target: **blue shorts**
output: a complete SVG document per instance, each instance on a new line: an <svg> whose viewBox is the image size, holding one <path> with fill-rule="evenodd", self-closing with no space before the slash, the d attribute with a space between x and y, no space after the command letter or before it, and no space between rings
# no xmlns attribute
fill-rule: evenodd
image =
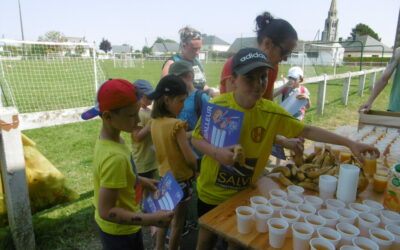
<svg viewBox="0 0 400 250"><path fill-rule="evenodd" d="M144 250L142 234L141 230L133 234L125 235L114 235L103 232L97 224L96 224L98 229L101 240L103 246L103 250Z"/></svg>

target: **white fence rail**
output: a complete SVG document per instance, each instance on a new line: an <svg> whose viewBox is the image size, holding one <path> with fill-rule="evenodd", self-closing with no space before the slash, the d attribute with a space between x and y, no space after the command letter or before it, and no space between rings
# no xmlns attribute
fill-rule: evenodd
<svg viewBox="0 0 400 250"><path fill-rule="evenodd" d="M307 78L304 79L303 84L319 83L317 101L317 114L323 114L325 102L327 83L330 80L335 80L342 79L344 80L343 84L342 101L343 104L346 105L348 104L349 93L351 81L351 79L355 77L359 77L358 95L362 96L365 88L366 78L367 74L371 74L369 89L373 89L376 79L377 74L384 71L385 68L374 68L376 69L364 70L366 71L350 72L333 75L328 75L324 74L319 76ZM285 83L284 79L276 82L275 86L276 88L281 86Z"/></svg>

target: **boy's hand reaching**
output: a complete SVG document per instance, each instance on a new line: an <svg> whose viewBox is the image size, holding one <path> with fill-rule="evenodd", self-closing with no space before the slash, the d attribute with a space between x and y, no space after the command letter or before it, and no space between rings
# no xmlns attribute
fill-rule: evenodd
<svg viewBox="0 0 400 250"><path fill-rule="evenodd" d="M380 153L378 149L371 145L365 144L363 143L353 142L349 147L355 157L362 163L364 162L363 154L367 153L367 152L371 154L375 154L377 158L379 157Z"/></svg>
<svg viewBox="0 0 400 250"><path fill-rule="evenodd" d="M235 164L234 163L234 145L233 145L231 146L230 146L222 148L215 147L215 151L213 153L213 158L219 162L220 163L227 166Z"/></svg>
<svg viewBox="0 0 400 250"><path fill-rule="evenodd" d="M160 227L168 227L174 215L174 211L164 210L160 210L152 214L154 222L155 222L154 225Z"/></svg>
<svg viewBox="0 0 400 250"><path fill-rule="evenodd" d="M157 191L157 184L160 182L157 180L155 180L144 177L139 177L139 180L142 185L144 189L154 192Z"/></svg>
<svg viewBox="0 0 400 250"><path fill-rule="evenodd" d="M298 138L285 138L281 139L281 142L282 146L286 148L294 151L298 153L303 153L304 149L304 138L300 137L296 137Z"/></svg>
<svg viewBox="0 0 400 250"><path fill-rule="evenodd" d="M300 94L295 97L298 99L304 99L309 100L310 99L308 95L302 94Z"/></svg>

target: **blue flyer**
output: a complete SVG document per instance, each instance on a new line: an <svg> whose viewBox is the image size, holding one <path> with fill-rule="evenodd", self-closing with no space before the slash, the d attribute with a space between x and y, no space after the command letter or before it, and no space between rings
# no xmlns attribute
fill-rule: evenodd
<svg viewBox="0 0 400 250"><path fill-rule="evenodd" d="M147 213L153 213L160 210L173 210L178 203L180 202L183 197L183 193L182 189L171 173L167 171L167 173L160 181L157 187L157 192L151 193L148 197L144 199L143 204L144 208Z"/></svg>
<svg viewBox="0 0 400 250"><path fill-rule="evenodd" d="M240 134L242 123L244 116L243 112L225 107L210 103L206 103L202 108L202 117L200 126L201 132L204 138L210 143L215 146L220 147L224 147L234 145L239 143Z"/></svg>
<svg viewBox="0 0 400 250"><path fill-rule="evenodd" d="M286 158L283 146L278 144L274 144L272 148L271 155L275 156L276 157L283 160L286 160Z"/></svg>

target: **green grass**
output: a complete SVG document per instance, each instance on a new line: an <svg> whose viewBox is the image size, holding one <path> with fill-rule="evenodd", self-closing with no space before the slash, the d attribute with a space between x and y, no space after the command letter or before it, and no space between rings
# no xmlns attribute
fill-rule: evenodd
<svg viewBox="0 0 400 250"><path fill-rule="evenodd" d="M67 204L60 205L33 215L33 220L37 249L94 249L99 248L99 241L96 236L93 218L93 211L92 200L93 196L91 163L93 159L93 146L98 135L100 127L100 120L24 131L26 135L36 142L39 149L65 176L67 185L80 194L80 198ZM332 129L342 125L356 125L358 118L357 109L368 97L370 93L367 89L362 99L356 95L358 80L354 78L350 90L349 105L345 106L340 103L343 80L329 82L327 92L325 110L323 115L315 115L315 109L318 84L308 84L307 88L311 91L311 99L314 106L307 112L305 123ZM111 61L106 61L100 63L107 78L124 78L131 81L141 78L148 80L154 85L158 82L161 70L162 62L146 62L144 70L140 67L125 69L115 69ZM223 63L210 63L204 66L209 86L218 87L220 75ZM0 228L0 249L12 249L12 242L9 227ZM374 103L374 109L386 110L391 86L388 86ZM332 73L332 68L315 68L316 73ZM337 73L350 71L352 69L347 67L339 67ZM288 66L281 66L279 76L287 72ZM129 142L128 134L123 134L124 138ZM358 69L352 67L353 71ZM369 78L366 83L369 83Z"/></svg>

